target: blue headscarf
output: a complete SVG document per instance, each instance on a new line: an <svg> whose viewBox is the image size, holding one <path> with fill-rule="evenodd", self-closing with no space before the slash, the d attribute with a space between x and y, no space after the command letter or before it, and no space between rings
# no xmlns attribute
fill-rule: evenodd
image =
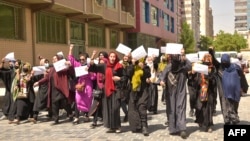
<svg viewBox="0 0 250 141"><path fill-rule="evenodd" d="M240 68L238 65L230 63L230 56L227 54L223 54L221 58L221 62L230 64L229 66L224 69L222 77L222 87L224 92L224 96L229 99L231 99L238 102L240 101L241 89L240 78L238 72L238 71Z"/></svg>

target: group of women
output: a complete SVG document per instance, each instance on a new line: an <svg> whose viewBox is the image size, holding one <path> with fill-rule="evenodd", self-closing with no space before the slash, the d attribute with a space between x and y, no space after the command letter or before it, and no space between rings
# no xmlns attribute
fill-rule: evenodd
<svg viewBox="0 0 250 141"><path fill-rule="evenodd" d="M123 121L128 121L130 128L133 133L141 133L146 136L149 136L148 127L147 113L150 112L157 115L158 99L158 85L163 86L163 94L162 101L166 102L166 106L167 122L170 134L179 134L182 138L187 138L186 127L186 81L187 81L190 98L191 109L196 112L192 113L196 117L195 121L200 127L205 126L207 132L212 132L213 118L213 112L215 108L217 91L218 90L223 116L226 124L234 124L239 122L238 112L237 111L239 100L238 93L239 85L232 86L224 80L229 76L229 72L235 69L241 74L241 70L230 63L230 58L225 55L219 64L215 58L213 49L209 49L209 53L202 58L201 63L208 66L208 74L199 73L192 70L192 64L186 57L183 49L182 54L168 55L164 54L160 61L154 56L147 56L138 60L134 59L130 54L126 54L120 61L116 52L112 52L108 53L104 51L99 52L96 58L97 52L94 50L90 57L87 53L82 53L77 57L72 54L75 45L71 44L67 58L60 54L54 55L51 64L48 59L40 58L40 65L45 66L46 70L44 74L36 75L29 63L19 60L7 62L3 57L0 67L1 68L0 75L4 82L6 87L5 100L3 111L10 124L19 124L21 120L26 119L34 123L37 123L39 111L46 109L48 112L48 117L53 118L54 124L58 124L60 119L59 112L60 109L65 109L69 120L76 124L80 124L80 115L83 114L85 121L90 121L89 116L93 116L92 128L97 127L98 121L102 121L108 132L118 133L122 132L121 127L120 108L122 108L125 116ZM67 68L57 72L53 64L65 58L65 64ZM80 67L84 67L88 73L76 77L75 69ZM36 94L33 87L40 86ZM229 81L238 82L236 77ZM233 91L225 91L230 87ZM91 61L87 61L89 57ZM23 97L20 97L21 93Z"/></svg>

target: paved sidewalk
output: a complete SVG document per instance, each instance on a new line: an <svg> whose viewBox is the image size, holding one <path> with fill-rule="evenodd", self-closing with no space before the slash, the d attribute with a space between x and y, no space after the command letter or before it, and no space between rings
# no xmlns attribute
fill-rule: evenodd
<svg viewBox="0 0 250 141"><path fill-rule="evenodd" d="M0 140L3 141L16 141L14 140L23 141L29 140L36 141L54 140L61 141L121 141L178 141L185 140L178 136L170 136L166 126L163 124L166 120L165 107L160 101L161 97L161 91L159 91L159 97L158 114L154 115L153 116L150 112L148 116L149 129L150 135L147 137L145 137L141 134L130 133L128 123L122 123L122 133L106 133L106 129L101 126L94 129L90 128L91 122L81 123L77 125L73 125L73 124L64 119L63 123L56 125L51 126L52 121L45 121L46 117L43 115L47 114L44 112L40 115L38 124L33 124L27 121L23 121L18 125L8 124L7 120L0 121L0 131L1 129ZM194 118L188 116L189 106L188 104L187 109L187 131L189 136L185 141L223 141L223 124L224 126L223 119L221 113L220 107L220 103L218 101L217 108L217 114L214 118L214 123L213 132L211 133L204 132L202 129L200 132L198 125L194 123ZM241 120L241 124L246 124L250 125L250 90L248 94L241 98L239 109L239 115ZM124 114L121 109L122 119ZM247 76L249 82L250 75Z"/></svg>

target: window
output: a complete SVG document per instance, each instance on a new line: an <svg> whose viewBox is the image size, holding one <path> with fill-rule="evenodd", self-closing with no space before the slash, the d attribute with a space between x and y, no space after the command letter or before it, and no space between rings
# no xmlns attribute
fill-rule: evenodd
<svg viewBox="0 0 250 141"><path fill-rule="evenodd" d="M175 18L171 17L171 32L174 33L175 32L174 29L175 27L174 26L175 22L174 24L174 19Z"/></svg>
<svg viewBox="0 0 250 141"><path fill-rule="evenodd" d="M105 47L105 31L104 27L102 27L94 25L89 25L88 32L88 40L89 46L100 47Z"/></svg>
<svg viewBox="0 0 250 141"><path fill-rule="evenodd" d="M38 42L56 43L66 43L66 22L65 18L60 16L54 15L47 13L39 12L37 15L37 38Z"/></svg>
<svg viewBox="0 0 250 141"><path fill-rule="evenodd" d="M158 26L159 24L158 12L158 8L152 6L151 11L151 20L153 25Z"/></svg>
<svg viewBox="0 0 250 141"><path fill-rule="evenodd" d="M106 0L106 3L107 7L111 8L115 8L116 6L115 0Z"/></svg>
<svg viewBox="0 0 250 141"><path fill-rule="evenodd" d="M1 18L0 27L0 38L5 38L12 39L23 40L24 38L25 33L24 30L24 19L25 21L24 13L23 9L19 7L16 7L8 5L1 3L0 4L0 20Z"/></svg>
<svg viewBox="0 0 250 141"><path fill-rule="evenodd" d="M71 34L69 35L71 35L71 39L82 40L84 40L84 32L85 34L84 29L84 24L75 22L72 21L70 27Z"/></svg>
<svg viewBox="0 0 250 141"><path fill-rule="evenodd" d="M149 23L150 22L149 15L150 17L149 12L150 9L149 8L149 3L145 1L144 0L143 5L142 11L143 9L142 13L143 15L142 16L145 23Z"/></svg>
<svg viewBox="0 0 250 141"><path fill-rule="evenodd" d="M96 1L99 5L103 5L103 0L96 0Z"/></svg>
<svg viewBox="0 0 250 141"><path fill-rule="evenodd" d="M119 42L119 31L113 30L111 30L110 33L110 48L116 48L118 46Z"/></svg>
<svg viewBox="0 0 250 141"><path fill-rule="evenodd" d="M164 4L166 8L167 7L169 10L169 0L164 0Z"/></svg>
<svg viewBox="0 0 250 141"><path fill-rule="evenodd" d="M164 27L168 32L170 30L169 23L169 15L165 13L164 14Z"/></svg>
<svg viewBox="0 0 250 141"><path fill-rule="evenodd" d="M174 11L174 0L170 0L170 9L173 13Z"/></svg>

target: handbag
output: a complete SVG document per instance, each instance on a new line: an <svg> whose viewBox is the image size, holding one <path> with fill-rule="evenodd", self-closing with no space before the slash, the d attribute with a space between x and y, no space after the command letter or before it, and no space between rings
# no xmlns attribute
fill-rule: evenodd
<svg viewBox="0 0 250 141"><path fill-rule="evenodd" d="M76 83L78 84L75 85L75 89L79 92L83 92L85 87L85 84Z"/></svg>
<svg viewBox="0 0 250 141"><path fill-rule="evenodd" d="M23 99L28 98L28 93L18 92L17 95L17 97L15 98L19 99Z"/></svg>
<svg viewBox="0 0 250 141"><path fill-rule="evenodd" d="M93 93L94 98L101 98L103 93L103 90L99 89L93 89L92 95Z"/></svg>

